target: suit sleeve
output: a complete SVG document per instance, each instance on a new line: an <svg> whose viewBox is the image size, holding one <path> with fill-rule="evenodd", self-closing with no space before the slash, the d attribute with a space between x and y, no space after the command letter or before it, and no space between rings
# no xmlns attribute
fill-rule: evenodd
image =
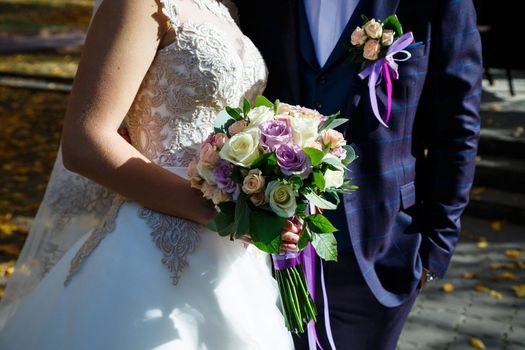
<svg viewBox="0 0 525 350"><path fill-rule="evenodd" d="M476 14L471 0L447 0L437 1L439 8L432 23L429 58L429 67L422 99L422 107L418 111L418 118L423 120L424 138L423 143L427 151L423 164L421 186L418 191L422 191L422 226L423 240L420 250L423 265L439 277L443 277L447 269L458 239L460 228L460 217L466 207L474 176L477 150L480 132L480 122L479 109L481 94L482 64L480 36L476 24Z"/></svg>

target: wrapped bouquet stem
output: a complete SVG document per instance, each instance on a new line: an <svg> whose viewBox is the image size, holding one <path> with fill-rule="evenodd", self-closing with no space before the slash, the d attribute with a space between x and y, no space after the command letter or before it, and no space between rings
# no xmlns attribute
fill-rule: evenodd
<svg viewBox="0 0 525 350"><path fill-rule="evenodd" d="M317 311L311 294L313 273L305 273L305 266L311 268L315 255L325 260L337 260L336 240L333 234L337 230L322 213L310 209L334 210L339 203L339 194L356 189L345 176L347 165L356 158L354 151L346 142L342 134L334 129L347 121L335 115L324 116L313 110L268 100L260 95L252 106L246 99L241 108L227 107L217 117L215 130L202 145L200 155L189 164L188 173L193 188L201 189L204 197L212 201L220 212L209 225L210 229L233 240L249 235L253 244L262 251L272 255L286 324L289 330L296 333L303 333L308 325L316 321ZM281 235L287 220L297 220L304 226L297 245L299 251L281 253ZM306 263L305 255L309 255L310 263ZM310 280L305 277L310 274Z"/></svg>

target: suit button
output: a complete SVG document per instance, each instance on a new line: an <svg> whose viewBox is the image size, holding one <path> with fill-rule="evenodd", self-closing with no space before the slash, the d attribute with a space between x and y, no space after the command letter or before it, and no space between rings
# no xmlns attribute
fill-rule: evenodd
<svg viewBox="0 0 525 350"><path fill-rule="evenodd" d="M326 85L326 75L325 77L324 75L320 77L319 80L320 84L324 85L325 83Z"/></svg>
<svg viewBox="0 0 525 350"><path fill-rule="evenodd" d="M316 109L319 110L322 108L322 104L319 102L317 102L316 105Z"/></svg>

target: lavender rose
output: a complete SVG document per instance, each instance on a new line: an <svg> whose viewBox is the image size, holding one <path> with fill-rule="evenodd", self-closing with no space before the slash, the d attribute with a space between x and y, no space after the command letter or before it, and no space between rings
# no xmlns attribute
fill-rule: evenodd
<svg viewBox="0 0 525 350"><path fill-rule="evenodd" d="M293 135L291 126L283 119L267 120L261 124L260 124L259 128L261 132L260 145L267 147L271 151L275 151L276 147L281 144L291 143L293 139Z"/></svg>
<svg viewBox="0 0 525 350"><path fill-rule="evenodd" d="M213 170L213 174L217 183L217 188L227 193L234 194L239 191L239 186L231 179L231 175L233 167L232 164L227 161L223 160L219 160L216 164Z"/></svg>
<svg viewBox="0 0 525 350"><path fill-rule="evenodd" d="M301 148L299 145L293 145L283 144L277 147L276 152L277 162L281 169L282 173L289 176L295 174L299 176L304 179L308 177L311 172L311 168L308 157Z"/></svg>

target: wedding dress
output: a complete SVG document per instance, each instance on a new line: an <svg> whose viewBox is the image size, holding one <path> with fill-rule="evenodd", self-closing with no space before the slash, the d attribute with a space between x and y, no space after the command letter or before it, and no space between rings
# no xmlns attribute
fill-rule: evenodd
<svg viewBox="0 0 525 350"><path fill-rule="evenodd" d="M195 223L147 209L89 181L65 171L58 171L51 181L31 234L38 232L54 238L34 241L24 249L0 310L0 349L32 350L91 349L292 349L293 345L278 306L278 294L267 255L241 242L232 242ZM163 0L164 11L176 33L175 42L158 51L144 79L125 120L134 146L151 160L180 176L185 176L185 168L213 128L214 117L227 105L240 105L243 98L254 99L265 87L267 72L261 56L250 40L241 33L235 22L235 10L229 0ZM45 221L54 213L61 213L57 219ZM54 169L63 169L59 158ZM60 235L47 233L56 228Z"/></svg>

